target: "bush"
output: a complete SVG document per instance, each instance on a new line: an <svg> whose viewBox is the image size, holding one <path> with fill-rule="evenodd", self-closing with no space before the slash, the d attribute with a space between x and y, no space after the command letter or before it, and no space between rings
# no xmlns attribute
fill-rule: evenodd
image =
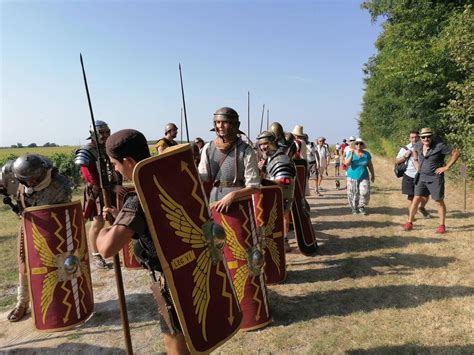
<svg viewBox="0 0 474 355"><path fill-rule="evenodd" d="M53 164L58 170L62 174L68 177L77 187L82 181L80 170L80 168L74 163L75 153L73 150L70 154L62 153L56 153L52 154L49 158Z"/></svg>

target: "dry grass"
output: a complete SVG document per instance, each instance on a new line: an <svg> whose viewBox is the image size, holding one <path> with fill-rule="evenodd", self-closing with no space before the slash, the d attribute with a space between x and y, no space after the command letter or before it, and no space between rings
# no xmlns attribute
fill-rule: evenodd
<svg viewBox="0 0 474 355"><path fill-rule="evenodd" d="M417 219L414 231L405 232L400 228L406 219L406 202L399 190L400 181L393 176L390 160L375 158L377 180L374 184L369 216L351 215L345 197L345 190L335 191L332 177L322 182L327 190L322 198L309 197L321 254L315 257L305 257L296 252L288 255L288 278L284 284L269 287L269 297L274 321L271 325L259 331L238 334L215 352L225 354L270 353L287 354L329 354L338 353L361 354L474 354L474 285L472 247L474 224L472 194L468 202L468 213L463 212L463 193L460 186L448 181L446 203L448 207L447 225L448 233L440 236L434 233L438 223L437 219ZM4 330L0 341L9 345L6 349L27 348L104 353L120 353L124 347L121 337L120 322L116 307L112 273L94 272L94 283L104 285L95 288L96 312L93 318L78 330L47 335L27 331L31 326L31 319L12 326L1 320L2 329L13 329L15 333ZM124 271L135 352L145 354L164 350L155 320L153 301L146 285L146 276L141 271ZM434 203L430 202L427 209L435 215Z"/></svg>

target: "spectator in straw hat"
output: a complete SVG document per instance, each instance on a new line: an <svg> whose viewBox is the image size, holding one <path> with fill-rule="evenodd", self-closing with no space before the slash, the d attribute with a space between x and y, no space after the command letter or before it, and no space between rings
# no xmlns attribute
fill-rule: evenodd
<svg viewBox="0 0 474 355"><path fill-rule="evenodd" d="M302 125L296 125L291 133L295 137L294 141L297 147L296 152L293 156L292 158L295 159L302 159L306 160L307 158L307 151L306 153L307 148L305 143L303 139L305 134L304 134Z"/></svg>
<svg viewBox="0 0 474 355"><path fill-rule="evenodd" d="M432 129L427 127L422 129L420 133L421 142L416 143L413 153L415 166L418 172L415 178L415 187L413 203L410 208L410 212L408 220L403 226L404 231L409 231L413 229L413 223L414 217L423 198L431 195L432 199L437 203L439 218L439 225L435 233L445 233L446 229L445 225L446 207L444 201L444 192L445 188L444 173L446 171L455 164L461 154L457 149L453 149L448 146L440 139L435 139ZM445 155L451 155L449 161L444 165Z"/></svg>

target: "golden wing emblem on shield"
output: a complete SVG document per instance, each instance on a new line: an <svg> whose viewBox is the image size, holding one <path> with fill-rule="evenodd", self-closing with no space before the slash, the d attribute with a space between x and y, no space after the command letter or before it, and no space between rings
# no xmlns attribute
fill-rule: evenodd
<svg viewBox="0 0 474 355"><path fill-rule="evenodd" d="M44 236L40 232L33 219L32 224L33 240L35 247L38 252L43 265L54 268L58 268L56 257L49 247ZM53 300L54 291L59 279L57 270L47 274L43 281L43 284L41 296L41 300L42 318L44 324L47 311ZM34 269L31 271L34 272Z"/></svg>
<svg viewBox="0 0 474 355"><path fill-rule="evenodd" d="M190 218L183 206L176 202L161 186L154 176L154 181L159 191L159 198L162 203L161 206L170 225L175 230L175 235L180 237L182 242L190 244L192 248L205 248L197 258L197 264L193 272L194 288L192 294L195 313L198 317L198 320L202 327L203 338L207 340L206 329L206 320L207 312L210 300L210 275L212 263L209 250L207 247L207 241L202 229L196 225L194 221Z"/></svg>
<svg viewBox="0 0 474 355"><path fill-rule="evenodd" d="M225 215L221 215L222 219L221 218L222 227L224 228L226 236L226 242L231 250L234 257L239 260L247 261L247 252L241 245L238 241L237 237L235 232L226 220L224 216ZM241 301L244 295L245 284L249 274L249 270L247 262L239 267L236 271L233 282L235 287L238 300ZM233 268L230 265L229 268Z"/></svg>
<svg viewBox="0 0 474 355"><path fill-rule="evenodd" d="M280 254L278 250L277 245L272 237L273 231L275 228L275 223L278 216L277 211L276 198L275 198L271 212L267 224L264 228L264 233L265 243L266 247L270 254L272 260L279 269L280 261Z"/></svg>

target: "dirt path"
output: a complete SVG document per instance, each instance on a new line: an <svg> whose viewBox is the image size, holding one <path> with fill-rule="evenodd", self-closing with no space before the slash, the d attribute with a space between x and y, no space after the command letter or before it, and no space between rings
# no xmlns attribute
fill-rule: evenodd
<svg viewBox="0 0 474 355"><path fill-rule="evenodd" d="M405 201L399 191L399 180L393 176L390 161L375 158L377 180L372 187L372 196L368 216L350 214L344 190L336 191L333 176L323 181L323 197L309 197L314 225L320 247L318 257L305 257L296 251L288 254L288 275L285 284L269 286L269 297L274 323L259 331L238 334L220 348L216 353L427 353L474 353L474 284L472 250L474 231L474 214L463 212L463 194L460 186L447 185L447 235L434 234L438 219L418 219L412 232L403 232L400 227L406 218ZM18 323L6 322L6 312L0 315L0 353L68 353L73 352L107 354L123 353L124 346L117 307L113 271L93 271L93 277L96 306L94 315L88 322L74 330L54 333L40 333L32 329L31 317ZM159 328L156 323L155 306L147 285L147 276L143 271L125 271L124 277L134 351L139 354L163 352L163 347ZM430 202L427 209L435 215L434 203ZM472 194L468 204L468 211L473 211Z"/></svg>

